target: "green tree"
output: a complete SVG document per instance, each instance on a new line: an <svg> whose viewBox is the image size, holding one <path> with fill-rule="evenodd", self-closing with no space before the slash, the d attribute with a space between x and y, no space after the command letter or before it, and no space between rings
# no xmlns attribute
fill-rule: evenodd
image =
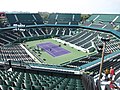
<svg viewBox="0 0 120 90"><path fill-rule="evenodd" d="M89 18L90 16L90 14L81 14L82 21L83 20L85 20Z"/></svg>

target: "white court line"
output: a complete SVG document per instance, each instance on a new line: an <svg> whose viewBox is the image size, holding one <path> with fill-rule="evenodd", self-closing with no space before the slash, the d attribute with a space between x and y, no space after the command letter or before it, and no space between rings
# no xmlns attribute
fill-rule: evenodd
<svg viewBox="0 0 120 90"><path fill-rule="evenodd" d="M50 47L51 44L50 45L49 44L48 45L44 45L42 48L44 48L46 51L47 52L53 56L57 56L53 52L59 53L65 50L64 49L58 46L58 48L61 48L61 50L56 50L56 49L52 48L52 46ZM51 51L49 51L49 48L51 49ZM44 47L45 46L46 48L48 48L48 49L46 49ZM57 45L55 45L56 47ZM62 53L61 55L63 55ZM54 44L53 45L54 45ZM52 51L53 50L53 51ZM67 51L67 50L66 50ZM59 56L60 56L60 55Z"/></svg>
<svg viewBox="0 0 120 90"><path fill-rule="evenodd" d="M50 51L49 52L49 47L51 50L50 45L45 45L42 47L41 48L45 49L46 52L50 54L55 57L57 56L52 52L54 51ZM48 48L48 49L43 48L45 47L44 46Z"/></svg>

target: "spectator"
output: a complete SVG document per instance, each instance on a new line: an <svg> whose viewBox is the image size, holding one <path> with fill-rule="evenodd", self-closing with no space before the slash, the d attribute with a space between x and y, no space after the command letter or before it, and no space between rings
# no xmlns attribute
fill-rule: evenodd
<svg viewBox="0 0 120 90"><path fill-rule="evenodd" d="M115 75L114 68L112 66L110 69L110 79L112 80L113 75Z"/></svg>
<svg viewBox="0 0 120 90"><path fill-rule="evenodd" d="M109 80L108 75L109 73L110 75L110 72L108 68L106 68L105 73L105 80L108 81Z"/></svg>
<svg viewBox="0 0 120 90"><path fill-rule="evenodd" d="M113 80L111 80L110 85L109 85L111 89L112 90L116 90L114 89L120 90L120 89L117 85L116 82L115 84Z"/></svg>
<svg viewBox="0 0 120 90"><path fill-rule="evenodd" d="M106 68L105 73L105 74L107 77L109 73L110 75L110 72L108 68Z"/></svg>

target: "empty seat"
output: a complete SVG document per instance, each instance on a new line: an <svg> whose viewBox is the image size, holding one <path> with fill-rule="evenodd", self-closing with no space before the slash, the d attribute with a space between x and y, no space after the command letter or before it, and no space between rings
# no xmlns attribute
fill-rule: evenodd
<svg viewBox="0 0 120 90"><path fill-rule="evenodd" d="M8 90L8 86L6 85L0 85L0 90Z"/></svg>
<svg viewBox="0 0 120 90"><path fill-rule="evenodd" d="M42 90L42 87L40 86L34 86L36 85L32 86L32 90Z"/></svg>

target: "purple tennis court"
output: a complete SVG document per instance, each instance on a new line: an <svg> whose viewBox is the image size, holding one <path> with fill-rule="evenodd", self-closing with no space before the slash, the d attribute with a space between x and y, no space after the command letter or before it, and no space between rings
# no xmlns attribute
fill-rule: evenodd
<svg viewBox="0 0 120 90"><path fill-rule="evenodd" d="M45 42L47 43L43 43L36 45L39 47L54 57L60 56L65 54L69 54L71 52L69 51L64 49L59 46L54 44L50 42Z"/></svg>

